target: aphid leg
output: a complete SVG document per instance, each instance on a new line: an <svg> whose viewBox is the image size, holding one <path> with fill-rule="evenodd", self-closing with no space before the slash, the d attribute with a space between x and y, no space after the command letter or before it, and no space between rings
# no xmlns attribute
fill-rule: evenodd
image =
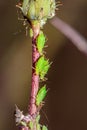
<svg viewBox="0 0 87 130"><path fill-rule="evenodd" d="M21 11L22 9L22 7L20 5L16 5L16 7L20 9Z"/></svg>
<svg viewBox="0 0 87 130"><path fill-rule="evenodd" d="M58 1L57 3L56 1L56 7L62 6L63 4L62 3Z"/></svg>
<svg viewBox="0 0 87 130"><path fill-rule="evenodd" d="M61 4L61 2L59 1L54 2L57 4Z"/></svg>
<svg viewBox="0 0 87 130"><path fill-rule="evenodd" d="M37 112L39 112L44 105L45 103L43 100L37 108Z"/></svg>
<svg viewBox="0 0 87 130"><path fill-rule="evenodd" d="M48 46L49 45L45 45L44 48L47 48Z"/></svg>
<svg viewBox="0 0 87 130"><path fill-rule="evenodd" d="M44 77L43 81L47 81L49 79L45 77Z"/></svg>
<svg viewBox="0 0 87 130"><path fill-rule="evenodd" d="M40 79L40 82L47 81L49 79L45 77L42 79Z"/></svg>
<svg viewBox="0 0 87 130"><path fill-rule="evenodd" d="M32 69L35 70L35 67L31 66Z"/></svg>
<svg viewBox="0 0 87 130"><path fill-rule="evenodd" d="M18 17L18 20L24 21L26 19Z"/></svg>
<svg viewBox="0 0 87 130"><path fill-rule="evenodd" d="M38 47L34 44L32 44L32 47Z"/></svg>
<svg viewBox="0 0 87 130"><path fill-rule="evenodd" d="M60 9L59 8L55 8L56 11Z"/></svg>
<svg viewBox="0 0 87 130"><path fill-rule="evenodd" d="M24 20L23 25L26 26L28 25L27 19L25 17Z"/></svg>
<svg viewBox="0 0 87 130"><path fill-rule="evenodd" d="M46 54L46 51L43 51L43 54Z"/></svg>

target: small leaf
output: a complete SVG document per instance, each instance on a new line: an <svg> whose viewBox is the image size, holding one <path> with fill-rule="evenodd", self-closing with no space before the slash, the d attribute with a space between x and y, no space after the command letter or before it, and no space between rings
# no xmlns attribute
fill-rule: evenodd
<svg viewBox="0 0 87 130"><path fill-rule="evenodd" d="M48 130L48 129L44 124L42 127L42 130Z"/></svg>
<svg viewBox="0 0 87 130"><path fill-rule="evenodd" d="M44 99L47 93L46 86L45 84L42 88L41 87L36 97L36 105L39 106L40 104Z"/></svg>
<svg viewBox="0 0 87 130"><path fill-rule="evenodd" d="M44 47L45 43L45 37L43 33L44 32L40 32L40 33L36 40L37 46L37 48L40 54L42 54L42 51Z"/></svg>

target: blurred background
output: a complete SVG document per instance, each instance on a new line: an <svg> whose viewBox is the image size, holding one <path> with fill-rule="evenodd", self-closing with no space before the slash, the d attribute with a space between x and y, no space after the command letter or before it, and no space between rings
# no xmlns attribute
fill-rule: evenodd
<svg viewBox="0 0 87 130"><path fill-rule="evenodd" d="M48 22L44 28L44 32L49 40L47 42L48 48L45 49L47 57L53 62L51 67L47 76L48 80L47 81L47 85L49 89L47 98L46 99L46 104L43 109L42 114L42 121L49 126L49 130L87 130L87 57L82 53L73 45L71 41L66 38L61 32L56 29ZM0 130L19 130L15 125L14 114L15 104L22 110L26 113L27 111L27 107L29 100L31 81L31 40L29 36L26 36L26 30L23 25L23 21L19 21L17 17L22 17L18 14L17 9L15 6L18 2L17 0L0 0ZM73 27L79 32L87 39L87 0L60 0L64 4L60 8L58 12L56 12L56 16L57 16L67 23Z"/></svg>

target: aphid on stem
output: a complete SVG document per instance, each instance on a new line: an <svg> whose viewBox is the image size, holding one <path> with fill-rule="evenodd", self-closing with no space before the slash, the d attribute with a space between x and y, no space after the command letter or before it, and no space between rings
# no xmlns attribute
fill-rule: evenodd
<svg viewBox="0 0 87 130"><path fill-rule="evenodd" d="M45 76L47 73L49 69L51 64L50 64L48 59L47 59L42 55L38 60L36 63L35 67L36 66L35 70L36 68L36 74L39 75L41 80L44 80Z"/></svg>
<svg viewBox="0 0 87 130"><path fill-rule="evenodd" d="M45 58L45 54L43 49L44 49L46 41L46 37L42 31L43 26L47 21L47 19L52 18L54 15L55 17L55 11L57 7L55 0L23 0L22 3L20 1L19 4L15 6L17 7L21 10L22 14L22 15L24 19L23 25L26 26L26 30L28 30L30 24L30 33L29 31L30 36L32 39L32 76L31 93L30 99L29 108L28 114L24 116L22 112L16 106L16 115L15 113L16 118L16 122L22 125L21 130L48 130L48 129L45 125L41 125L39 122L40 118L40 109L41 109L43 105L43 101L47 93L46 85L45 85L40 88L39 87L39 81L44 81L46 80L45 76L47 73L51 65L51 64L49 61L49 59ZM27 32L26 33L27 35Z"/></svg>
<svg viewBox="0 0 87 130"><path fill-rule="evenodd" d="M40 104L42 104L42 102L44 99L47 93L47 90L46 90L46 85L44 85L43 87L40 88L40 90L38 92L37 96L36 96L36 104L37 106L40 106ZM42 105L41 106L42 106Z"/></svg>

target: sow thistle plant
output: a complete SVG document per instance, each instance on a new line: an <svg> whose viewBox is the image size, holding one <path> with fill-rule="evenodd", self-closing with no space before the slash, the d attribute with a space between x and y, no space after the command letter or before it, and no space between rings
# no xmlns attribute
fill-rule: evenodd
<svg viewBox="0 0 87 130"><path fill-rule="evenodd" d="M43 29L43 25L47 22L47 19L49 19L55 16L55 12L57 5L55 1L56 0L24 0L20 3L17 4L19 5L16 5L21 11L24 18L28 23L30 25L30 29L29 33L31 38L32 38L32 76L31 93L29 105L28 114L26 115L25 116L21 110L16 106L16 113L15 115L16 119L16 123L19 127L22 130L48 130L48 128L44 125L40 124L40 111L43 105L43 102L45 97L47 93L46 85L40 86L39 87L39 82L42 81L42 82L45 81L46 78L45 77L49 69L51 64L49 61L49 59L47 59L44 53L44 49L46 41L46 37L43 32L42 29Z"/></svg>

